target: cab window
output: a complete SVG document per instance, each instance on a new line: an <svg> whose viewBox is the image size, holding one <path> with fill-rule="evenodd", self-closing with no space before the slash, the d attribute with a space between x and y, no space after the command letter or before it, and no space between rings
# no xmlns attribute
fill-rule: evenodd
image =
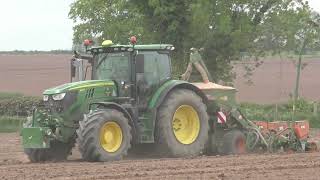
<svg viewBox="0 0 320 180"><path fill-rule="evenodd" d="M144 56L145 61L144 62L144 73L145 79L149 85L161 84L165 81L170 78L171 74L170 63L169 55L156 52L140 52L145 55Z"/></svg>
<svg viewBox="0 0 320 180"><path fill-rule="evenodd" d="M101 80L108 80L125 81L129 81L130 77L129 58L129 53L127 52L119 52L115 53L102 53L98 55L97 56L96 77L96 79Z"/></svg>

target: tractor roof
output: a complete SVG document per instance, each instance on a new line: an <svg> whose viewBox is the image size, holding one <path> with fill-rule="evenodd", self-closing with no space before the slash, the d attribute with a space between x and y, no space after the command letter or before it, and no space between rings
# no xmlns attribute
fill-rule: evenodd
<svg viewBox="0 0 320 180"><path fill-rule="evenodd" d="M174 45L168 44L150 44L146 45L135 45L134 48L140 50L151 50L149 49L155 50L159 49L160 50L168 48L166 47L171 47ZM114 47L121 46L130 47L134 47L131 45L114 45Z"/></svg>
<svg viewBox="0 0 320 180"><path fill-rule="evenodd" d="M173 45L169 44L150 44L146 45L134 45L136 46L130 45L113 45L105 47L106 46L93 47L89 50L94 53L95 52L104 52L104 50L111 49L115 51L121 51L121 48L126 49L123 51L131 51L127 49L129 49L133 50L133 46L135 50L166 50L170 51L174 49Z"/></svg>

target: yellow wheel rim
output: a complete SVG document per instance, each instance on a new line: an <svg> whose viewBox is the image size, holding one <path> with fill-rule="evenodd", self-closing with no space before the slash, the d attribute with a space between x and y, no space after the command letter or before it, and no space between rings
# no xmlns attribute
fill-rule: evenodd
<svg viewBox="0 0 320 180"><path fill-rule="evenodd" d="M108 152L112 153L117 151L120 147L121 146L123 137L121 128L120 127L116 122L107 122L101 127L100 132L100 143L103 149Z"/></svg>
<svg viewBox="0 0 320 180"><path fill-rule="evenodd" d="M188 145L188 144L192 144L197 138L199 134L200 128L200 122L198 114L192 106L186 105L181 105L176 111L173 117L172 124L174 134L176 138L180 143Z"/></svg>

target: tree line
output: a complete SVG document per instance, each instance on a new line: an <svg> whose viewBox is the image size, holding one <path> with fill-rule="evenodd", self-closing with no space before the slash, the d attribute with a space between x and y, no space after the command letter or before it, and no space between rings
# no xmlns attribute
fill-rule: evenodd
<svg viewBox="0 0 320 180"><path fill-rule="evenodd" d="M133 35L137 36L139 44L156 43L172 43L176 48L173 65L175 73L182 73L187 63L191 47L204 48L203 56L210 71L215 81L220 80L229 81L233 79L231 61L240 60L245 56L256 61L256 67L260 64L259 58L269 53L279 54L284 51L301 55L308 49L319 49L319 15L310 8L308 1L304 0L190 0L91 0L76 0L70 7L69 17L75 21L74 32L74 43L80 43L87 38L95 39L99 43L106 39L110 39L115 43L128 44L128 38Z"/></svg>

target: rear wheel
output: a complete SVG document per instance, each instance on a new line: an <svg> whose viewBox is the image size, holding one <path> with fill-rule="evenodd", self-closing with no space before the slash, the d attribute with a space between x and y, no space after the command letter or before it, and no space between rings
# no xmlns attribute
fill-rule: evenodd
<svg viewBox="0 0 320 180"><path fill-rule="evenodd" d="M223 144L222 153L225 154L243 154L247 152L246 145L246 138L244 134L239 130L232 130L224 134L223 140Z"/></svg>
<svg viewBox="0 0 320 180"><path fill-rule="evenodd" d="M28 156L31 162L35 162L52 161L62 161L67 159L68 155L72 154L71 153L71 151L74 145L74 141L69 143L65 143L58 141L51 141L50 144L50 148L46 149L33 149L25 148L24 151Z"/></svg>
<svg viewBox="0 0 320 180"><path fill-rule="evenodd" d="M101 109L90 114L82 121L80 121L80 126L77 131L79 148L81 154L84 160L91 161L107 161L120 160L126 155L128 150L131 146L131 128L129 124L128 119L120 112L116 110L110 109L105 110Z"/></svg>
<svg viewBox="0 0 320 180"><path fill-rule="evenodd" d="M170 93L159 109L158 114L156 125L156 141L159 148L162 152L169 152L165 154L172 156L178 157L185 156L194 156L203 153L206 144L208 139L208 132L209 128L208 121L208 116L206 111L206 107L201 98L197 94L190 90L184 89L177 89Z"/></svg>

